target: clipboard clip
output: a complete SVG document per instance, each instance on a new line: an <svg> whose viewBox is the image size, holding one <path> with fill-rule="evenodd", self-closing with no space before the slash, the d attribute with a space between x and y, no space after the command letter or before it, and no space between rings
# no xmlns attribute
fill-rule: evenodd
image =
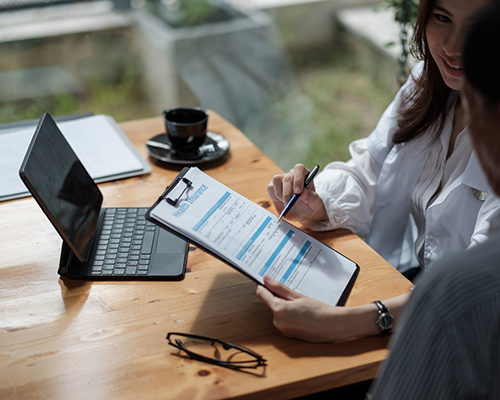
<svg viewBox="0 0 500 400"><path fill-rule="evenodd" d="M170 205L175 206L176 206L179 201L184 194L188 189L192 187L192 183L189 179L185 178L180 179L175 186L179 183L182 182L186 185L185 186L181 193L175 198L166 197L166 200Z"/></svg>

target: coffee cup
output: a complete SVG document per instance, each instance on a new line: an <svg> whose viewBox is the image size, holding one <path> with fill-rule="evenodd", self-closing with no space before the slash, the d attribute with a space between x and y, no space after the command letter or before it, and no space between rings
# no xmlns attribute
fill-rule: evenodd
<svg viewBox="0 0 500 400"><path fill-rule="evenodd" d="M207 129L208 113L203 109L195 107L182 107L184 108L165 109L163 113L167 136L171 143L173 152L182 157L195 157L199 152L199 148L205 141Z"/></svg>

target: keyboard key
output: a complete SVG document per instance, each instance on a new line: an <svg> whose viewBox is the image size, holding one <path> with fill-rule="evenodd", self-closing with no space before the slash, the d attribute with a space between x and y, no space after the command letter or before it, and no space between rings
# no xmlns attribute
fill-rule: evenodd
<svg viewBox="0 0 500 400"><path fill-rule="evenodd" d="M126 275L135 275L137 271L137 268L135 267L127 267L125 271Z"/></svg>
<svg viewBox="0 0 500 400"><path fill-rule="evenodd" d="M141 253L150 254L152 253L152 249L154 236L154 232L146 232L144 236L144 237L141 249Z"/></svg>

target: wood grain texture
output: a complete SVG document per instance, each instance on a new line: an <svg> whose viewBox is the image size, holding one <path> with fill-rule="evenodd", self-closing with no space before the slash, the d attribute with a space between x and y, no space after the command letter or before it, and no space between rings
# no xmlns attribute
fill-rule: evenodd
<svg viewBox="0 0 500 400"><path fill-rule="evenodd" d="M270 311L255 298L255 285L237 272L194 246L190 246L187 277L181 282L91 282L60 279L57 273L61 239L33 200L29 198L0 203L0 399L151 399L290 398L375 377L380 362L386 357L388 338L373 337L336 344L312 344L286 338L274 328ZM233 126L215 113L210 112L209 129L220 133L229 139L232 149L222 164L200 168L228 186L275 213L266 191L266 185L280 169ZM358 305L408 292L412 285L360 239L347 230L312 234L358 263L361 270L347 305ZM185 359L176 355L177 351L166 343L165 336L168 331L188 332L217 337L249 347L265 357L269 365L260 377ZM104 206L151 206L180 169L154 165L152 174L99 185L104 195ZM146 159L145 141L164 130L161 117L122 123L121 127Z"/></svg>

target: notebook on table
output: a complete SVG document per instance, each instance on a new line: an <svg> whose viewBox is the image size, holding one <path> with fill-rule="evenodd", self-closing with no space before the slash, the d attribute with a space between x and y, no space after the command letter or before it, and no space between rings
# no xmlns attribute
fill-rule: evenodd
<svg viewBox="0 0 500 400"><path fill-rule="evenodd" d="M63 135L77 155L82 163L96 183L110 181L150 173L152 169L148 163L140 154L112 117L108 115L98 115L80 114L54 118ZM29 196L30 194L20 178L18 172L38 122L38 120L21 121L10 123L0 124L0 201Z"/></svg>
<svg viewBox="0 0 500 400"><path fill-rule="evenodd" d="M187 242L172 234L157 227L145 219L147 208L102 208L103 195L67 141L50 115L46 113L40 119L19 171L22 180L63 240L58 274L74 279L107 280L180 280L184 278L187 255Z"/></svg>

